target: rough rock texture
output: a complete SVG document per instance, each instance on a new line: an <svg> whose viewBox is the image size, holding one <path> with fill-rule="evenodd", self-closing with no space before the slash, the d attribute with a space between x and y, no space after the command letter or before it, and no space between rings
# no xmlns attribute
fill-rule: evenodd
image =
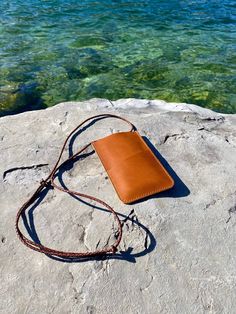
<svg viewBox="0 0 236 314"><path fill-rule="evenodd" d="M179 104L168 104L162 101L154 101L129 99L112 102L100 99L94 99L81 103L64 103L46 110L25 113L0 119L0 150L1 154L0 173L0 313L120 313L236 313L236 203L235 186L236 170L235 166L236 154L236 116L219 114L193 105ZM116 113L128 118L135 124L142 135L148 138L161 155L162 160L176 181L174 189L133 205L124 205L118 198L95 153L90 154L58 174L58 179L68 187L102 198L116 209L124 223L124 236L117 255L108 259L82 260L70 263L55 260L25 247L15 235L14 221L17 210L37 187L40 180L47 175L54 164L66 135L80 122L91 115L105 112ZM94 203L89 205L58 191L50 190L42 194L37 206L33 206L26 213L33 237L37 235L43 244L59 249L84 250L102 247L114 239L115 226L112 216ZM71 141L65 155L70 154L89 141L128 128L123 122L113 119L106 119L93 125ZM22 220L21 227L25 230Z"/></svg>

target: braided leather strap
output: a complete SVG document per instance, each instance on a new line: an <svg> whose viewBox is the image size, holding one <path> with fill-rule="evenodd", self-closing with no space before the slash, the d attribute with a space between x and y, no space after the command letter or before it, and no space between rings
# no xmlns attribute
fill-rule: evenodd
<svg viewBox="0 0 236 314"><path fill-rule="evenodd" d="M89 257L107 254L108 253L115 253L120 242L122 237L122 225L120 220L113 208L103 201L97 198L87 194L81 193L67 189L57 185L54 181L56 172L61 166L67 162L72 160L81 153L88 147L92 144L90 143L86 145L75 154L70 157L66 160L63 163L59 164L64 150L68 141L73 134L83 125L90 120L97 118L101 119L106 118L117 118L122 120L128 123L131 127L131 131L135 130L135 126L130 122L124 118L113 114L100 114L91 117L85 120L70 132L65 141L60 152L58 159L56 163L51 172L46 179L41 181L39 186L30 198L22 205L18 211L16 216L15 227L17 235L23 244L32 249L39 252L49 255L58 256L56 257L72 258ZM40 192L44 189L50 187L50 186L69 194L78 196L92 200L97 202L104 206L113 214L118 226L118 235L116 241L109 247L100 250L83 252L68 252L52 249L41 244L30 240L21 233L19 226L19 221L21 216L25 211L37 198Z"/></svg>

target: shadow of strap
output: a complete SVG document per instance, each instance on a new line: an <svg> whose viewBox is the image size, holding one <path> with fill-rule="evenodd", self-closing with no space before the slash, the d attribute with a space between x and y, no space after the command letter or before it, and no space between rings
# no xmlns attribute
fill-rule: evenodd
<svg viewBox="0 0 236 314"><path fill-rule="evenodd" d="M122 120L128 123L131 127L131 132L136 129L134 125L126 119L116 115L110 114L99 114L91 117L85 120L70 132L65 141L60 152L59 157L53 169L49 175L46 179L42 179L39 186L33 194L21 207L17 212L15 224L15 228L17 235L22 243L33 250L43 253L47 255L52 255L58 257L73 258L77 258L92 257L107 254L115 254L118 250L117 248L121 240L122 236L122 225L120 220L117 214L112 207L103 201L93 196L63 188L55 184L54 180L56 171L60 168L60 166L69 160L73 159L86 149L91 143L86 145L78 152L59 165L63 152L68 141L71 136L84 124L88 121L99 117L102 118L117 118ZM83 252L69 252L52 249L41 244L30 240L24 236L19 227L19 220L23 212L35 201L39 194L44 188L50 189L51 188L56 188L61 191L65 192L71 195L75 195L95 201L103 205L113 214L116 221L118 225L118 236L116 240L110 247L104 248L100 250Z"/></svg>

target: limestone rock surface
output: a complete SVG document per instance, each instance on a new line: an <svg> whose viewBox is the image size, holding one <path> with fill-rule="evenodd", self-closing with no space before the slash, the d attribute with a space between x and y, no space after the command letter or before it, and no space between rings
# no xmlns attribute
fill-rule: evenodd
<svg viewBox="0 0 236 314"><path fill-rule="evenodd" d="M0 304L0 314L25 313L35 314L50 313L133 313L137 314L178 313L215 313L234 314L236 310L236 156L236 116L220 114L194 105L166 103L158 100L146 100L124 99L113 101L102 99L92 99L87 101L62 103L49 109L24 113L0 119ZM124 205L117 196L96 154L89 148L87 157L62 170L58 175L58 181L69 188L95 196L104 200L118 212L123 222L123 238L117 253L114 257L69 262L57 260L27 248L17 239L14 227L15 217L18 209L39 185L39 181L47 176L54 165L65 138L71 130L87 117L102 113L114 113L129 119L150 142L176 182L173 189L132 205ZM43 192L39 202L25 213L31 235L38 237L43 244L59 249L81 251L102 248L113 241L116 228L112 216L94 202L88 204L54 189ZM128 130L124 122L114 119L105 119L94 124L72 139L63 156L64 159L87 143L111 133ZM29 237L24 221L21 219L21 230Z"/></svg>

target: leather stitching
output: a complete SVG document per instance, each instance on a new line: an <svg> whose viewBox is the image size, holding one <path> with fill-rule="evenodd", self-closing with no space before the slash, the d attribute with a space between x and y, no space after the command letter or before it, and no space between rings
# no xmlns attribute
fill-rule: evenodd
<svg viewBox="0 0 236 314"><path fill-rule="evenodd" d="M91 144L99 157L102 163L104 168L106 171L115 190L121 201L122 201L125 203L129 203L134 201L151 195L171 188L174 186L174 181L172 177L169 174L161 163L157 158L145 141L143 139L139 133L140 132L134 131L144 143L147 149L158 161L161 167L170 179L171 180L171 184L170 186L168 185L163 186L160 188L150 191L146 193L139 194L130 198L126 199L127 198L122 198L119 192L116 188L116 187L113 183L112 177L110 176L109 172L112 168L108 170L109 169L106 169L103 157L100 155L98 153L96 149L93 144L95 141L91 143ZM131 157L135 156L137 154L135 153L126 159L122 160L124 161ZM123 132L121 133L125 133L127 132ZM128 133L131 132L130 130ZM139 153L138 151L137 155Z"/></svg>

